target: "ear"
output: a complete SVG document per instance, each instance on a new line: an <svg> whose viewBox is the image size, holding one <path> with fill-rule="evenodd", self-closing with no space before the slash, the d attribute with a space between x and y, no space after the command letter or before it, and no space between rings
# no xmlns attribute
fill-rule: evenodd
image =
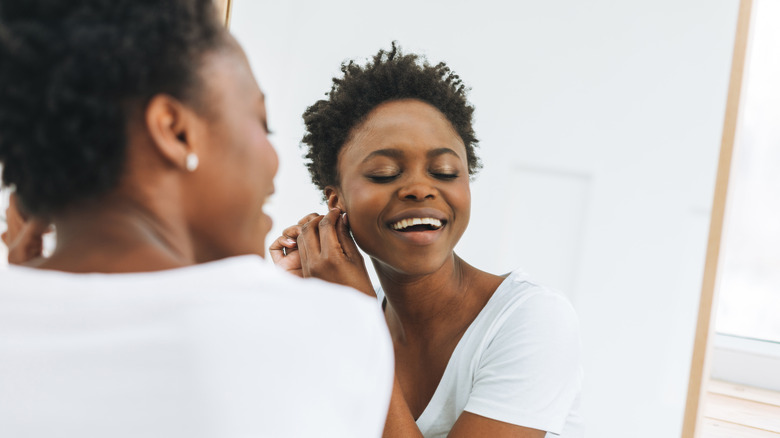
<svg viewBox="0 0 780 438"><path fill-rule="evenodd" d="M196 123L198 119L192 110L187 107L178 100L168 95L158 94L151 99L145 110L145 123L154 146L162 156L166 160L173 166L187 170L187 156L191 153L197 153L192 144Z"/></svg>
<svg viewBox="0 0 780 438"><path fill-rule="evenodd" d="M346 211L339 189L333 186L327 186L324 191L325 196L327 200L328 208L330 209L337 208L342 211Z"/></svg>

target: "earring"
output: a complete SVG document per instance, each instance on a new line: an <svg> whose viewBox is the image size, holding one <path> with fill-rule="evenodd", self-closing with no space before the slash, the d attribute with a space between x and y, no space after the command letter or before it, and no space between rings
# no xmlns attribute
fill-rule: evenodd
<svg viewBox="0 0 780 438"><path fill-rule="evenodd" d="M198 167L199 163L199 159L197 155L195 153L191 152L187 154L186 159L185 168L186 166L187 171L191 172L195 171Z"/></svg>

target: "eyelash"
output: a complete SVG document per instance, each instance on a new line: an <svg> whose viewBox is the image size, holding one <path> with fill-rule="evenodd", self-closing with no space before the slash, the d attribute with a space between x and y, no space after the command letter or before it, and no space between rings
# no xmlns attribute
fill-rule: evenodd
<svg viewBox="0 0 780 438"><path fill-rule="evenodd" d="M376 183L380 183L381 184L390 182L397 178L401 174L395 174L397 175L385 176L379 176L375 175L371 176L368 176L369 179Z"/></svg>
<svg viewBox="0 0 780 438"><path fill-rule="evenodd" d="M272 135L274 132L270 130L268 124L267 119L261 117L260 122L267 135Z"/></svg>
<svg viewBox="0 0 780 438"><path fill-rule="evenodd" d="M400 172L399 174L387 176L380 176L378 175L368 176L369 179L376 183L388 183L394 180L400 176ZM457 173L452 174L446 173L431 173L432 176L436 178L441 180L448 181L456 179L460 175Z"/></svg>
<svg viewBox="0 0 780 438"><path fill-rule="evenodd" d="M458 177L460 175L456 173L451 174L447 173L432 173L433 176L439 179L446 180L452 180Z"/></svg>

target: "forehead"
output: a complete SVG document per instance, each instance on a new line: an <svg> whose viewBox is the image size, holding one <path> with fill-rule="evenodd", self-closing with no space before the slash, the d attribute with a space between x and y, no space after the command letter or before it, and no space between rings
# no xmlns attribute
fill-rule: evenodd
<svg viewBox="0 0 780 438"><path fill-rule="evenodd" d="M236 44L225 46L219 50L205 56L201 70L202 82L209 98L212 103L223 103L230 106L238 105L242 102L252 104L265 98L255 79L243 50Z"/></svg>
<svg viewBox="0 0 780 438"><path fill-rule="evenodd" d="M361 124L353 128L349 138L342 149L340 156L346 158L358 158L379 149L398 149L408 154L418 152L422 154L431 149L446 148L453 149L461 158L466 159L466 150L463 141L450 122L440 111L430 104L415 99L405 99L381 104L372 110Z"/></svg>

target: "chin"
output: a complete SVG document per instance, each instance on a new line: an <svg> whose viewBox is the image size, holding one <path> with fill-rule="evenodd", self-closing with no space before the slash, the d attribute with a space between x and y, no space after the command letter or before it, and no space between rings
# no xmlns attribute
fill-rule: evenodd
<svg viewBox="0 0 780 438"><path fill-rule="evenodd" d="M428 255L422 255L419 257L406 258L402 260L384 259L377 257L371 257L377 269L389 270L405 276L422 276L434 273L440 269L445 263L448 257L438 258L434 258Z"/></svg>
<svg viewBox="0 0 780 438"><path fill-rule="evenodd" d="M251 241L253 242L257 242L258 247L254 249L253 253L264 257L265 253L265 244L267 236L270 231L272 227L273 223L271 219L268 215L263 212L260 217L257 221L258 226Z"/></svg>

